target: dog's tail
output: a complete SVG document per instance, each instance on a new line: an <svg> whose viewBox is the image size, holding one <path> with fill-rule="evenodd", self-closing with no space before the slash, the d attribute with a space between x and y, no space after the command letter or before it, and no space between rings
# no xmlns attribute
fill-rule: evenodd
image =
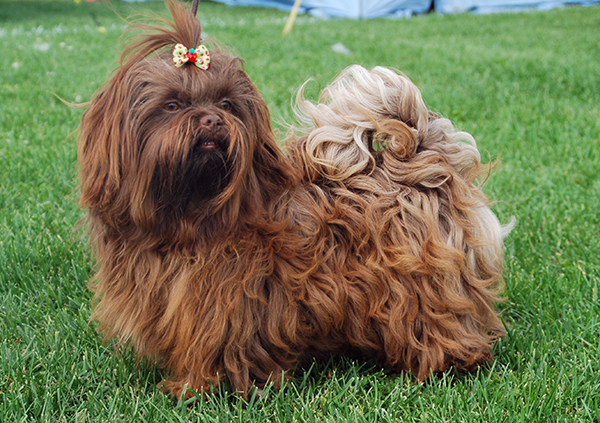
<svg viewBox="0 0 600 423"><path fill-rule="evenodd" d="M426 151L437 152L456 170L471 180L485 172L479 168L480 155L473 137L468 133L456 131L450 121L428 110L417 87L406 76L395 70L383 67L376 67L370 71L358 65L353 65L344 70L332 83L323 90L317 103L306 100L303 95L305 84L299 89L295 110L299 126L293 127L288 138L290 154L306 174L307 180L314 181L321 178L342 181L358 174L369 174L381 166L389 167L395 172L401 171L402 164L411 161L416 154Z"/></svg>

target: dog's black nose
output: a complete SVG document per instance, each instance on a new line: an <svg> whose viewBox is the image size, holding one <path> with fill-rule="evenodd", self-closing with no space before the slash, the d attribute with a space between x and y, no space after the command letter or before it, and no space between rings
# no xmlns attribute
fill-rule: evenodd
<svg viewBox="0 0 600 423"><path fill-rule="evenodd" d="M205 128L211 131L215 130L216 127L220 124L221 120L222 119L218 116L213 114L207 114L209 115L204 115L200 120L200 124Z"/></svg>

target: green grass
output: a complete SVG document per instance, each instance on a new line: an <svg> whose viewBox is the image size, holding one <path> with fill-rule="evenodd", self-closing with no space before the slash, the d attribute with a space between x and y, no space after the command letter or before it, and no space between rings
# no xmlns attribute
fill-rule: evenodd
<svg viewBox="0 0 600 423"><path fill-rule="evenodd" d="M500 306L510 331L495 347L496 361L476 374L461 377L448 374L417 386L402 376L389 375L373 363L347 360L316 364L279 392L268 391L264 399L245 402L223 389L207 400L185 405L158 391L161 371L147 365L137 365L131 353L113 354L113 345L103 345L89 321L91 296L85 286L92 268L84 241L72 228L83 213L76 207L75 131L82 111L65 106L54 94L70 102L86 102L113 69L124 24L117 14L126 16L148 10L165 14L163 3L94 3L0 0L0 295L0 422L191 421L360 422L413 421L600 422L600 308L599 299L600 271L600 36L600 7L491 15L417 16L407 20L322 21L301 15L291 35L281 38L286 13L257 8L233 8L202 2L198 11L206 32L240 54L272 111L275 124L291 118L290 99L300 84L312 76L308 92L311 97L348 64L385 65L401 69L419 85L429 106L475 136L483 153L502 162L484 190L497 202L493 208L504 222L516 215L517 225L506 244L506 302ZM352 52L347 56L332 52L331 45L341 42Z"/></svg>

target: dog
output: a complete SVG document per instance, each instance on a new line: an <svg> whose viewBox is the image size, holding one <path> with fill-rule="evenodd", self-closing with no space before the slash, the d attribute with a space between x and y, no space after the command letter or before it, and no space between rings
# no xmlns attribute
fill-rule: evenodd
<svg viewBox="0 0 600 423"><path fill-rule="evenodd" d="M347 68L324 90L317 104L304 99L300 89L296 109L298 121L286 138L285 153L274 138L268 107L238 59L222 47L204 47L200 23L184 4L168 0L172 20L135 26L142 30L123 51L119 67L93 97L83 115L78 134L79 199L98 270L89 285L95 294L93 318L102 334L166 369L165 388L176 396L208 392L224 380L243 396L272 382L277 388L301 362L313 357L349 354L376 360L392 372L408 372L418 381L449 369L467 373L492 359L491 344L506 332L494 306L502 297L503 239L511 228L500 224L477 182L491 170L482 164L473 136L455 130L450 122L427 109L417 87L400 72L379 66L369 71L357 65Z"/></svg>

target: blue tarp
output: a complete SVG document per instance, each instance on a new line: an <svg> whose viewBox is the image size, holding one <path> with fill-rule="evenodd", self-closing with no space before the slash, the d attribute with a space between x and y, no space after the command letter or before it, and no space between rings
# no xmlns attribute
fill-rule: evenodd
<svg viewBox="0 0 600 423"><path fill-rule="evenodd" d="M549 9L566 5L586 5L599 4L600 0L303 0L301 4L300 13L307 13L319 16L330 16L363 19L396 16L403 17L426 12L433 6L438 13L458 13L462 12L487 13L528 9ZM214 0L219 2L231 5L259 6L276 8L290 12L295 0Z"/></svg>
<svg viewBox="0 0 600 423"><path fill-rule="evenodd" d="M508 11L515 11L527 9L533 9L546 10L567 5L590 5L600 3L600 0L565 0L567 1L555 0L434 0L435 10L439 13L450 13L471 12L481 14Z"/></svg>
<svg viewBox="0 0 600 423"><path fill-rule="evenodd" d="M405 16L414 13L423 13L429 11L433 0L303 0L301 4L300 13L307 13L318 16L327 16L342 17L358 19L366 19L390 16ZM241 5L274 7L283 10L290 11L294 3L294 0L217 0L215 1L232 5Z"/></svg>

